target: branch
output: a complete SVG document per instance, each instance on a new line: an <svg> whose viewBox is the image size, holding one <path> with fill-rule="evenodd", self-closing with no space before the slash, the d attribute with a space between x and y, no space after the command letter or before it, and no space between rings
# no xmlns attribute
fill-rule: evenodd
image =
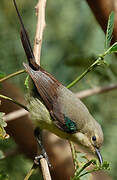
<svg viewBox="0 0 117 180"><path fill-rule="evenodd" d="M34 52L36 63L40 65L41 48L42 44L43 34L45 27L46 23L45 22L45 12L46 4L46 0L39 0L35 8L36 10L37 20L36 33L34 43L34 50L33 50ZM51 180L51 178L47 162L45 158L42 158L40 161L40 163L41 167L44 180Z"/></svg>
<svg viewBox="0 0 117 180"><path fill-rule="evenodd" d="M4 116L4 121L6 121L8 123L10 121L16 120L17 119L28 114L28 113L29 112L24 109L21 109L17 110L8 114Z"/></svg>
<svg viewBox="0 0 117 180"><path fill-rule="evenodd" d="M67 88L71 88L73 86L78 82L91 71L95 69L94 68L98 67L97 66L102 64L103 62L103 57L99 56L101 57L98 57L96 61L89 66L85 71L72 82L67 86ZM102 56L103 56L103 55L102 54Z"/></svg>
<svg viewBox="0 0 117 180"><path fill-rule="evenodd" d="M47 162L45 158L41 158L43 159L40 159L41 168L43 176L43 179L46 180L51 180L51 178L48 166Z"/></svg>
<svg viewBox="0 0 117 180"><path fill-rule="evenodd" d="M76 160L76 158L77 160L75 147L72 141L68 141L69 143L72 155L72 158L74 166L75 172L77 170L78 166L78 164Z"/></svg>
<svg viewBox="0 0 117 180"><path fill-rule="evenodd" d="M24 179L24 180L28 180L34 171L37 167L37 165L35 164L33 164L32 168L31 168Z"/></svg>
<svg viewBox="0 0 117 180"><path fill-rule="evenodd" d="M3 95L0 94L0 98L2 98L12 102L12 103L16 104L22 108L23 108L28 111L27 107L15 100L7 96Z"/></svg>
<svg viewBox="0 0 117 180"><path fill-rule="evenodd" d="M88 89L83 91L81 91L77 93L76 94L77 97L81 99L84 98L89 97L87 96L91 96L93 95L105 93L110 91L115 90L117 89L117 84L111 84L113 85L109 85L104 87L97 87L92 89ZM7 122L12 121L23 116L27 115L28 113L26 110L22 109L18 110L17 110L8 114L4 116L4 120Z"/></svg>
<svg viewBox="0 0 117 180"><path fill-rule="evenodd" d="M0 83L5 81L13 77L15 77L15 76L23 73L27 71L25 69L21 69L23 70L20 70L14 73L8 75L3 78L0 79Z"/></svg>
<svg viewBox="0 0 117 180"><path fill-rule="evenodd" d="M115 90L117 89L117 84L111 84L113 85L109 85L104 87L98 87L91 89L86 90L76 93L76 96L81 99L86 97L91 96L96 94L100 94L105 93L110 91Z"/></svg>
<svg viewBox="0 0 117 180"><path fill-rule="evenodd" d="M43 34L45 27L46 23L45 22L45 14L46 0L39 0L39 1L36 6L35 9L36 9L37 21L36 33L34 43L34 53L36 61L36 63L40 65L41 48L42 44Z"/></svg>

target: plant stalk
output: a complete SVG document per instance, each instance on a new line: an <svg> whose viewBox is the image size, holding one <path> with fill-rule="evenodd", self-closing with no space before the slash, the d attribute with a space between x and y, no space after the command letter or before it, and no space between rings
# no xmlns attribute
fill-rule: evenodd
<svg viewBox="0 0 117 180"><path fill-rule="evenodd" d="M0 78L0 83L5 81L15 76L23 73L26 72L24 68L23 70L20 70L14 73L10 74L5 77L1 79Z"/></svg>

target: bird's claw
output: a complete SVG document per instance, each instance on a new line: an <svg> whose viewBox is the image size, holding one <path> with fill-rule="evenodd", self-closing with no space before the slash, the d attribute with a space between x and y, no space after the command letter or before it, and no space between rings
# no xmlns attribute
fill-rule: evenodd
<svg viewBox="0 0 117 180"><path fill-rule="evenodd" d="M34 160L34 162L36 165L40 165L40 160L43 158L45 158L47 162L49 168L50 167L51 169L52 166L48 159L48 157L46 153L46 152L43 154L37 155Z"/></svg>

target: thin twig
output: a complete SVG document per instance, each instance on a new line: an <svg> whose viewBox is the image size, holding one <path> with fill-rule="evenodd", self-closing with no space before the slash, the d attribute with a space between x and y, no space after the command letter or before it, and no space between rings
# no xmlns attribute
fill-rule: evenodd
<svg viewBox="0 0 117 180"><path fill-rule="evenodd" d="M86 173L83 173L83 175L81 173L88 167L93 163L93 160L90 161L85 164L84 165L77 173L77 175L72 179L75 180L77 179L80 180L80 176L81 177L84 175L86 175L86 174L94 172L95 170L93 172L93 170L85 172Z"/></svg>
<svg viewBox="0 0 117 180"><path fill-rule="evenodd" d="M69 144L71 149L72 157L74 165L75 171L77 170L78 166L78 165L76 161L76 154L75 147L72 141L69 141Z"/></svg>
<svg viewBox="0 0 117 180"><path fill-rule="evenodd" d="M84 98L89 97L87 96L92 96L92 95L105 93L110 91L115 90L117 89L117 84L111 84L113 85L109 85L104 87L98 87L91 89L89 89L76 93L76 96L81 99Z"/></svg>
<svg viewBox="0 0 117 180"><path fill-rule="evenodd" d="M37 21L36 33L34 43L34 53L36 61L36 63L40 65L41 48L42 44L43 34L46 24L45 21L45 14L46 0L39 0L39 1L36 6L35 9L36 9Z"/></svg>
<svg viewBox="0 0 117 180"><path fill-rule="evenodd" d="M5 77L1 79L0 78L0 83L9 79L15 76L23 73L27 71L24 69L22 70L20 70L14 73L10 74Z"/></svg>
<svg viewBox="0 0 117 180"><path fill-rule="evenodd" d="M40 159L41 168L43 176L43 179L46 180L51 180L50 172L49 171L48 164L45 158L41 158L43 159Z"/></svg>
<svg viewBox="0 0 117 180"><path fill-rule="evenodd" d="M0 98L2 98L12 102L15 104L16 104L21 107L28 111L27 107L13 99L4 95L1 95L0 93Z"/></svg>
<svg viewBox="0 0 117 180"><path fill-rule="evenodd" d="M4 121L8 122L11 121L16 120L16 119L26 115L28 115L28 111L27 111L24 109L21 109L17 110L8 114L4 116Z"/></svg>
<svg viewBox="0 0 117 180"><path fill-rule="evenodd" d="M34 171L38 166L35 164L33 164L32 168L31 168L24 179L24 180L28 180Z"/></svg>
<svg viewBox="0 0 117 180"><path fill-rule="evenodd" d="M67 86L67 88L71 88L73 86L82 79L85 75L91 71L96 67L100 64L98 63L102 64L100 63L102 60L100 56L95 62L91 65L79 76L72 82Z"/></svg>

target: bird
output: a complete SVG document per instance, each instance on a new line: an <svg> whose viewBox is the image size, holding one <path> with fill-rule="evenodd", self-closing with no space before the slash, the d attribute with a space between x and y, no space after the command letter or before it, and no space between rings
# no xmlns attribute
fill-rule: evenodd
<svg viewBox="0 0 117 180"><path fill-rule="evenodd" d="M30 99L30 106L33 110L32 114L35 118L36 124L43 129L46 129L65 139L72 140L77 143L83 146L88 148L92 152L96 154L101 165L103 163L103 159L100 150L104 140L103 133L101 126L93 117L90 113L88 109L79 98L77 98L75 94L70 90L60 83L58 80L39 65L36 62L35 58L27 32L25 28L15 0L13 0L16 10L21 26L21 31L20 35L22 44L29 64L23 63L23 64L27 73L28 73L32 81L33 86L32 91L33 96ZM42 114L43 118L39 118L40 114ZM41 105L44 107L40 110ZM40 98L42 101L41 103Z"/></svg>

